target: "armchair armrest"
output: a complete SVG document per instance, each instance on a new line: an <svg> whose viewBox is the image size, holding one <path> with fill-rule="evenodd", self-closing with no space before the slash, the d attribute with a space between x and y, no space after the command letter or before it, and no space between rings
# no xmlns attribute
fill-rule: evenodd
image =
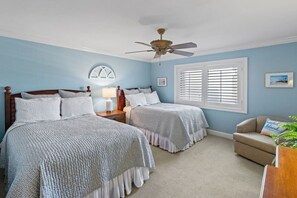
<svg viewBox="0 0 297 198"><path fill-rule="evenodd" d="M240 133L255 132L256 132L257 120L256 118L252 118L248 119L240 123L236 126L236 132Z"/></svg>

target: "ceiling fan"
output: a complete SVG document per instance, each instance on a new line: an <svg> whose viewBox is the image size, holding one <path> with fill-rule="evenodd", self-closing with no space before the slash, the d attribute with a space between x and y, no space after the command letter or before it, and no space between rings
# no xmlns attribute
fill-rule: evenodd
<svg viewBox="0 0 297 198"><path fill-rule="evenodd" d="M162 56L160 55L165 55L166 53L170 53L185 56L191 56L195 53L190 52L182 51L178 49L193 48L197 47L197 44L196 44L192 42L184 43L175 45L171 45L174 43L172 41L168 40L163 40L162 36L165 32L165 28L161 28L156 31L160 34L160 39L156 40L154 40L149 44L142 42L134 42L136 43L144 45L152 48L153 49L137 51L130 52L126 52L126 54L136 53L143 52L155 52L155 54L154 58L159 58Z"/></svg>

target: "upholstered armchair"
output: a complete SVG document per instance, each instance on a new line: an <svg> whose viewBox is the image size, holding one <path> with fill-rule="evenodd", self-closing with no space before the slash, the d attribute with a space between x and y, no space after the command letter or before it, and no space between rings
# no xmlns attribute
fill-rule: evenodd
<svg viewBox="0 0 297 198"><path fill-rule="evenodd" d="M263 127L265 123L267 118L278 121L286 121L285 119L277 117L267 116L260 116L248 119L240 123L236 127L236 131L233 135L234 143L234 152L242 156L258 163L262 165L271 164L275 157L276 149L276 145L274 141L271 137L260 134Z"/></svg>

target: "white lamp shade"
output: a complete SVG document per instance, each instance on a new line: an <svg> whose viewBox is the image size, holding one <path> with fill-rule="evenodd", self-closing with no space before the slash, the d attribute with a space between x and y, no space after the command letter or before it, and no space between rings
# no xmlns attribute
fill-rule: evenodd
<svg viewBox="0 0 297 198"><path fill-rule="evenodd" d="M103 88L102 91L102 96L106 98L109 98L116 97L116 88L108 87L110 88Z"/></svg>

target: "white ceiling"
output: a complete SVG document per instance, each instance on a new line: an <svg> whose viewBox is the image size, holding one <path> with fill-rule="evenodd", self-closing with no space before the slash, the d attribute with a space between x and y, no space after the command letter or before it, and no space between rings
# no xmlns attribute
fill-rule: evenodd
<svg viewBox="0 0 297 198"><path fill-rule="evenodd" d="M0 36L4 36L88 51L148 61L152 61L153 53L145 53L124 55L125 51L144 50L148 47L133 43L139 41L148 43L152 40L159 38L155 30L160 27L165 27L167 31L163 38L171 40L176 44L192 41L198 44L198 48L186 51L193 51L196 55L227 50L239 49L257 46L297 41L297 0L291 0L172 0L56 0L0 0ZM183 57L170 54L165 57L170 59Z"/></svg>

